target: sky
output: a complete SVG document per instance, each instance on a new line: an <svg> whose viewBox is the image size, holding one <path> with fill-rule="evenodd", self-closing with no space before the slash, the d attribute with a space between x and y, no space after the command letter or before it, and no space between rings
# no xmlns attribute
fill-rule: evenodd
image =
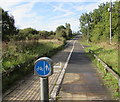
<svg viewBox="0 0 120 102"><path fill-rule="evenodd" d="M56 28L61 25L65 25L65 23L70 23L72 31L78 31L79 29L79 19L82 13L87 13L91 12L95 9L99 7L97 6L101 3L109 2L110 0L8 0L0 0L0 8L1 6L4 10L9 12L9 14L14 16L15 22L15 26L20 29L26 28L30 27L35 29L38 30L42 30L51 31L51 30L55 31ZM115 1L116 0L111 0L113 1Z"/></svg>

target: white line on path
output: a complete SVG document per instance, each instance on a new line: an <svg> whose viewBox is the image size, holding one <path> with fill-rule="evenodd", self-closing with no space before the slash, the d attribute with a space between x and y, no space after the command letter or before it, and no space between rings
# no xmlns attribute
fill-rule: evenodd
<svg viewBox="0 0 120 102"><path fill-rule="evenodd" d="M55 100L59 90L60 86L60 85L62 82L65 72L66 69L71 56L72 52L73 52L76 40L73 42L73 46L70 52L65 64L61 72L59 77L53 90L51 94L51 98L54 100Z"/></svg>
<svg viewBox="0 0 120 102"><path fill-rule="evenodd" d="M82 46L83 49L85 47L81 44L79 44Z"/></svg>
<svg viewBox="0 0 120 102"><path fill-rule="evenodd" d="M63 68L64 69L66 69L69 61L72 53L74 49L74 47L76 40L73 42L73 46L68 57L66 62Z"/></svg>

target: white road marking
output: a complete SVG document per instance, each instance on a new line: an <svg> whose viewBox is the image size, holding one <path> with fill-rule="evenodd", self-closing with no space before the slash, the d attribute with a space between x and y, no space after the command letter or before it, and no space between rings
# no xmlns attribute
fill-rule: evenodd
<svg viewBox="0 0 120 102"><path fill-rule="evenodd" d="M63 68L63 69L67 69L66 68L70 59L72 53L74 49L74 47L76 40L73 42L73 46L68 57L66 62Z"/></svg>
<svg viewBox="0 0 120 102"><path fill-rule="evenodd" d="M85 47L81 44L79 44L82 46L83 49Z"/></svg>
<svg viewBox="0 0 120 102"><path fill-rule="evenodd" d="M70 52L65 64L61 72L59 77L53 90L51 94L51 98L54 100L56 97L61 83L65 74L65 71L67 67L69 61L72 53L73 52L76 40L73 42L73 46Z"/></svg>

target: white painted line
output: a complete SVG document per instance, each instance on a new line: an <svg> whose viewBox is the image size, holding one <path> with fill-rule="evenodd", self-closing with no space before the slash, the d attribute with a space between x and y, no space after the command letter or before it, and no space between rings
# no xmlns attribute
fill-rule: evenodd
<svg viewBox="0 0 120 102"><path fill-rule="evenodd" d="M73 42L73 46L70 52L65 64L60 74L60 76L59 76L55 86L51 94L51 98L54 100L55 100L60 87L60 85L62 82L63 78L65 74L65 71L67 67L69 61L72 53L73 52L76 40Z"/></svg>
<svg viewBox="0 0 120 102"><path fill-rule="evenodd" d="M76 40L73 42L73 46L68 57L66 62L63 68L63 69L67 69L66 68L70 59L72 53L74 49L74 47Z"/></svg>
<svg viewBox="0 0 120 102"><path fill-rule="evenodd" d="M80 44L82 47L84 50L84 46L81 44Z"/></svg>

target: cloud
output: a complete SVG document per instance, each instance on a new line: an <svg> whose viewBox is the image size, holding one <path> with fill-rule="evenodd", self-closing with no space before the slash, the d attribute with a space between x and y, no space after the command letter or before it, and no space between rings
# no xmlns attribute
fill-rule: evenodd
<svg viewBox="0 0 120 102"><path fill-rule="evenodd" d="M6 12L6 10L9 11L8 13L13 15L15 19L15 24L16 26L20 26L24 24L26 22L23 22L25 17L28 17L29 18L33 16L36 16L36 14L32 12L29 11L31 11L33 6L34 6L35 2L27 2L30 0L19 0L15 1L17 0L13 0L5 1L7 0L2 0L1 4L0 5Z"/></svg>
<svg viewBox="0 0 120 102"><path fill-rule="evenodd" d="M110 0L63 0L65 1L61 0L45 0L46 2L50 2L48 1L53 2L97 2L101 3L106 2L110 2ZM112 2L116 1L116 0L112 0ZM120 0L117 0L118 1Z"/></svg>
<svg viewBox="0 0 120 102"><path fill-rule="evenodd" d="M54 12L58 11L62 11L65 12L67 10L62 9L63 4L60 4L52 7L55 9L53 10Z"/></svg>
<svg viewBox="0 0 120 102"><path fill-rule="evenodd" d="M67 17L74 14L73 12L68 11L64 13L64 14L52 17L51 19L58 19Z"/></svg>
<svg viewBox="0 0 120 102"><path fill-rule="evenodd" d="M102 3L105 2L103 3L110 2L110 0L98 0L99 3ZM111 0L112 2L117 1L119 0Z"/></svg>
<svg viewBox="0 0 120 102"><path fill-rule="evenodd" d="M13 9L11 9L12 16L13 14L14 16L16 24L15 22L15 24L16 26L21 28L22 26L22 28L29 25L29 27L32 23L33 22L36 20L38 20L39 17L39 19L43 17L37 14L37 13L32 11L32 9L35 4L35 2L27 2L27 3L17 6ZM31 18L31 22L30 20ZM30 22L27 22L28 21Z"/></svg>
<svg viewBox="0 0 120 102"><path fill-rule="evenodd" d="M81 12L89 12L98 7L99 4L104 2L111 1L109 0L0 0L0 5L4 10L8 10L14 16L15 20L15 25L20 28L32 27L33 28L40 30L54 30L55 32L56 27L60 25L64 25L65 23L69 23L71 24L71 28L76 31L80 29L78 29L79 25L79 17L77 16L80 16ZM34 5L39 2L43 2L47 3L44 5L49 6L54 10L47 14L48 15L52 13L55 14L50 18L46 16L42 15L41 15L36 11L33 10ZM50 2L58 2L57 5L46 5ZM73 4L71 8L70 5L66 5L66 2L70 3L71 1L71 5L73 2ZM39 8L43 10L41 7ZM111 0L114 1L116 0ZM80 6L79 4L80 2ZM90 2L92 3L89 3ZM90 4L87 4L88 3Z"/></svg>
<svg viewBox="0 0 120 102"><path fill-rule="evenodd" d="M71 17L64 19L65 18L58 19L51 21L50 25L49 23L48 26L50 30L52 25L52 27L55 32L56 27L60 26L61 25L65 25L65 23L70 23L72 30L76 31L80 30L78 29L79 25L79 17Z"/></svg>
<svg viewBox="0 0 120 102"><path fill-rule="evenodd" d="M16 0L18 1L14 0L1 0L0 3L0 5L3 9L8 10L12 8L14 6L22 2L27 1L29 0Z"/></svg>
<svg viewBox="0 0 120 102"><path fill-rule="evenodd" d="M59 12L63 13L57 16L52 17L51 19L56 19L60 18L67 17L74 14L75 13L71 11L66 9L67 8L63 8L63 4L58 4L60 5L53 6L53 12Z"/></svg>
<svg viewBox="0 0 120 102"><path fill-rule="evenodd" d="M92 12L93 10L98 8L99 3L95 2L96 3L90 3L86 4L88 3L79 5L73 5L73 9L76 11L85 12Z"/></svg>
<svg viewBox="0 0 120 102"><path fill-rule="evenodd" d="M73 18L63 19L65 18L60 19L50 20L49 22L45 21L47 22L43 22L42 20L38 22L37 20L33 21L32 20L31 24L29 24L30 22L27 22L29 23L24 26L29 27L29 25L33 25L30 27L32 27L38 30L44 30L51 31L55 31L58 26L63 25L65 26L65 23L70 23L72 31L73 30L74 31L78 31L79 29L78 30L79 25L79 21L78 18L77 18L71 17Z"/></svg>
<svg viewBox="0 0 120 102"><path fill-rule="evenodd" d="M23 20L22 19L20 25L19 23L19 28L22 28L20 29L31 27L35 29L40 30L44 28L42 27L46 24L42 22L42 18L40 18L40 16L33 15L33 17L32 18L27 20L28 21L24 21L27 19Z"/></svg>

